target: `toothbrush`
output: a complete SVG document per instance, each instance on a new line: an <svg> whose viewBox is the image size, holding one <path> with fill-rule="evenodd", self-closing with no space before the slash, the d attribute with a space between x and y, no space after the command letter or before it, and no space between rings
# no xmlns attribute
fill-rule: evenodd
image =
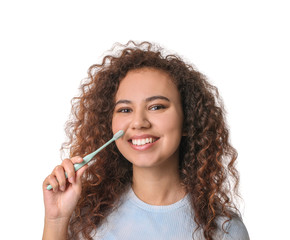
<svg viewBox="0 0 290 240"><path fill-rule="evenodd" d="M83 162L82 163L74 164L74 168L76 172L77 171L82 167L88 163L95 155L106 147L114 141L115 141L120 138L120 137L124 135L124 131L123 130L119 130L112 138L112 139L105 143L105 144L95 151L87 155L83 158ZM49 185L47 186L47 190L51 190L53 186ZM67 177L67 173L65 173L66 179Z"/></svg>

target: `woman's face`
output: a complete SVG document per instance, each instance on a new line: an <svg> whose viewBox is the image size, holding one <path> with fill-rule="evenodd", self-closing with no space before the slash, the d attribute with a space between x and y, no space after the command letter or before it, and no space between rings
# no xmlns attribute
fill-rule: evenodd
<svg viewBox="0 0 290 240"><path fill-rule="evenodd" d="M121 129L125 131L124 136L116 141L117 147L124 157L133 164L133 168L140 167L147 167L165 166L167 164L177 164L179 153L179 146L182 136L183 114L180 95L178 90L168 74L162 71L150 68L141 69L129 71L125 78L121 80L115 99L115 107L112 122L112 129L114 133Z"/></svg>

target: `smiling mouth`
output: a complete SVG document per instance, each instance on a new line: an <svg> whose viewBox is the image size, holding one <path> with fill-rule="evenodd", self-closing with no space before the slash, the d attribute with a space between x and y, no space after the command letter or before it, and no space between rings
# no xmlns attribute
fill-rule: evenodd
<svg viewBox="0 0 290 240"><path fill-rule="evenodd" d="M148 144L153 143L159 139L160 138L146 138L142 139L133 139L129 140L133 145L138 146L142 146Z"/></svg>

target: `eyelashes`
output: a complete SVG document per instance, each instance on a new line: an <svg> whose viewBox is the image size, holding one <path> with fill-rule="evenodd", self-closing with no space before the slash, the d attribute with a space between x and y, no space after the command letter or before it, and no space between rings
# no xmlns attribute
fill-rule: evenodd
<svg viewBox="0 0 290 240"><path fill-rule="evenodd" d="M129 108L121 108L119 109L115 112L122 113L129 113L133 111Z"/></svg>
<svg viewBox="0 0 290 240"><path fill-rule="evenodd" d="M156 111L168 108L164 105L160 104L154 104L156 105L149 106L148 109L150 111ZM122 108L118 108L116 111L116 112L121 113L129 113L133 112L133 109L128 107L120 107Z"/></svg>
<svg viewBox="0 0 290 240"><path fill-rule="evenodd" d="M167 107L163 105L154 105L149 108L149 109L154 111L162 109L165 109Z"/></svg>

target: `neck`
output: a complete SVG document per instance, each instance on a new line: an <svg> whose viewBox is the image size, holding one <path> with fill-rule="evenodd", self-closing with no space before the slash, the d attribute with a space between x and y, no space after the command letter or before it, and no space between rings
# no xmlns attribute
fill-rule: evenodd
<svg viewBox="0 0 290 240"><path fill-rule="evenodd" d="M184 188L181 183L178 170L178 162L176 166L170 166L165 169L164 166L157 167L151 168L138 168L133 166L133 182L132 187L134 192L138 198L142 200L142 201L151 205L169 205L174 203L178 201L184 197L186 193Z"/></svg>

